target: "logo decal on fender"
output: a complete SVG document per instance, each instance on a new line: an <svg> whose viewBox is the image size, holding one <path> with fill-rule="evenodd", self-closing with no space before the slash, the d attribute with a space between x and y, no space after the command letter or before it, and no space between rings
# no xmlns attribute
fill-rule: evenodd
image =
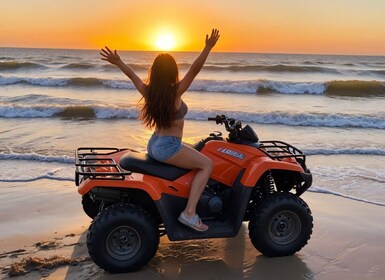
<svg viewBox="0 0 385 280"><path fill-rule="evenodd" d="M236 152L232 150L224 148L218 148L217 151L218 151L225 154L229 155L233 157L235 157L239 159L243 160L245 156L244 155L244 154Z"/></svg>

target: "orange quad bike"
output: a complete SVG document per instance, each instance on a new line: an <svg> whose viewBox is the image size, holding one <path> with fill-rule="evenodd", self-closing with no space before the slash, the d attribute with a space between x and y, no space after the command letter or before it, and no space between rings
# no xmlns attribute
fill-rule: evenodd
<svg viewBox="0 0 385 280"><path fill-rule="evenodd" d="M254 247L265 255L271 257L292 255L306 245L312 233L313 219L309 206L299 197L312 185L312 175L305 163L306 156L298 149L282 141L259 141L257 135L249 125L242 126L241 122L223 115L208 119L224 125L229 134L225 140L217 130L193 146L213 161L213 170L210 178L197 206L197 213L210 228L205 232L196 232L177 221L178 217L186 205L192 180L196 171L183 169L153 160L147 154L130 149L82 147L77 149L75 177L85 213L93 219L87 235L87 244L90 256L100 268L113 273L129 272L138 270L149 262L156 254L161 236L165 235L172 241L212 238L224 238L237 236L243 222L248 221L249 236Z"/></svg>

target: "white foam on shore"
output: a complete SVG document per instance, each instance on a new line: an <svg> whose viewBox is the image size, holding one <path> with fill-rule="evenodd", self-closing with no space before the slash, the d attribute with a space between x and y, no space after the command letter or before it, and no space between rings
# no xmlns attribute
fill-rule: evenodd
<svg viewBox="0 0 385 280"><path fill-rule="evenodd" d="M381 202L368 200L366 199L353 196L344 194L339 192L333 191L318 187L312 187L308 189L308 191L316 193L328 194L345 198L352 200L371 204L381 206L385 206L385 202Z"/></svg>
<svg viewBox="0 0 385 280"><path fill-rule="evenodd" d="M303 152L307 155L385 155L385 149L366 147L361 147L359 148L330 148L308 149L304 149Z"/></svg>
<svg viewBox="0 0 385 280"><path fill-rule="evenodd" d="M385 191L384 187L385 183L385 170L381 166L371 167L361 165L359 160L350 164L334 166L336 165L314 165L310 167L313 175L313 183L316 184L309 189L312 191L340 196L354 200L360 201L382 206L385 206Z"/></svg>
<svg viewBox="0 0 385 280"><path fill-rule="evenodd" d="M2 169L2 173L0 175L0 182L10 183L13 182L31 182L46 179L58 181L74 181L74 165L51 161L45 162L44 161L24 160L26 159L20 160L20 157L19 160L2 160L3 165Z"/></svg>
<svg viewBox="0 0 385 280"><path fill-rule="evenodd" d="M67 181L74 182L74 178L72 177L57 176L53 173L51 172L47 172L46 174L30 177L22 178L18 178L8 179L0 178L0 182L9 183L32 182L45 179L57 181ZM326 194L342 197L348 199L357 201L370 204L381 206L385 206L385 202L374 201L345 194L341 193L342 192L333 191L318 187L312 187L307 190L311 192Z"/></svg>
<svg viewBox="0 0 385 280"><path fill-rule="evenodd" d="M381 187L385 182L384 169L376 169L359 166L334 167L330 166L312 166L311 168L316 186L312 186L309 191L340 196L345 198L372 204L381 206L385 206L385 201L380 201L376 198L382 197L384 191ZM46 156L35 153L28 153L24 154L18 153L0 153L0 158L3 168L0 177L0 182L6 183L19 182L31 182L45 179L57 181L74 181L74 158L67 156ZM373 186L370 188L361 188L362 184Z"/></svg>
<svg viewBox="0 0 385 280"><path fill-rule="evenodd" d="M26 178L22 178L8 179L0 178L0 182L10 183L13 182L31 182L40 180L45 179L53 180L58 181L74 181L74 178L70 177L65 177L55 176L49 173L33 177Z"/></svg>
<svg viewBox="0 0 385 280"><path fill-rule="evenodd" d="M32 152L33 153L21 153L15 152L9 151L11 152L0 152L0 160L21 160L37 162L47 162L69 164L75 164L75 157L66 155L56 156L44 155ZM307 156L324 155L378 155L380 156L385 155L385 149L365 147L363 148L323 148L319 149L317 148L311 149L313 148L304 149L303 151Z"/></svg>
<svg viewBox="0 0 385 280"><path fill-rule="evenodd" d="M42 155L35 153L22 153L12 152L8 153L0 152L0 160L21 160L39 162L51 162L67 164L72 164L76 163L74 157L70 157L65 155L59 156L52 156Z"/></svg>

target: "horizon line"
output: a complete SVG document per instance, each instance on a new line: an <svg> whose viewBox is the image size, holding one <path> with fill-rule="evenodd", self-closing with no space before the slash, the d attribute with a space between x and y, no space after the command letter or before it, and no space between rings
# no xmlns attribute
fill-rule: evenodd
<svg viewBox="0 0 385 280"><path fill-rule="evenodd" d="M212 53L228 53L251 54L261 54L284 55L307 55L330 56L362 56L381 57L385 57L385 53L383 54L369 54L365 53L361 54L353 53L354 54L344 53L311 53L289 52L264 52L242 51L217 51L213 50ZM43 49L50 50L63 50L84 51L100 51L100 49L82 48L77 48L55 47L39 47L9 46L0 46L0 49L38 49L45 50ZM136 50L120 49L117 51L124 52L157 52L155 53L163 52L168 53L166 52L173 53L198 53L202 50L171 50L167 51L159 50Z"/></svg>

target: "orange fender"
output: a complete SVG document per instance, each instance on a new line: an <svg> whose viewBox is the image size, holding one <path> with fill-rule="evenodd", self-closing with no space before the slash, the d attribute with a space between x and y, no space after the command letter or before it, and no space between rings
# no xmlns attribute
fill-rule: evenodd
<svg viewBox="0 0 385 280"><path fill-rule="evenodd" d="M268 170L277 169L292 171L303 172L302 168L297 162L289 161L279 161L264 157L259 157L252 160L246 169L241 181L242 184L247 187L254 187L258 181L261 176Z"/></svg>
<svg viewBox="0 0 385 280"><path fill-rule="evenodd" d="M185 185L181 188L183 189L172 187L169 181L148 175L144 175L139 173L133 173L130 175L126 176L125 180L110 180L94 179L90 180L88 179L80 184L78 188L78 192L82 195L86 194L92 189L98 187L116 188L139 189L145 191L155 201L160 199L163 193L167 193L176 196L188 197L189 191L190 186L183 182L177 182L176 184Z"/></svg>

